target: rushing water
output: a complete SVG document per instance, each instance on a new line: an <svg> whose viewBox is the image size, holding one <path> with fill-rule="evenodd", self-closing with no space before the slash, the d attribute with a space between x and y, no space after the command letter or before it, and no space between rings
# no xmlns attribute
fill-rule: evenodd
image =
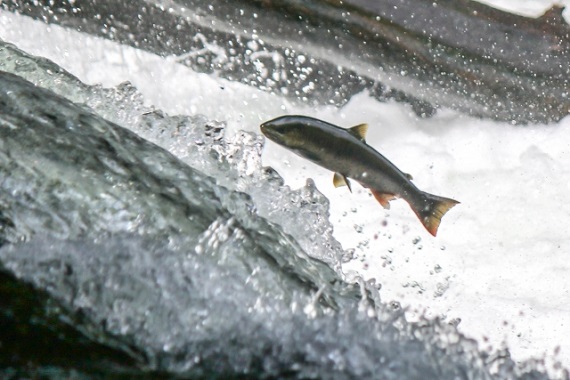
<svg viewBox="0 0 570 380"><path fill-rule="evenodd" d="M83 338L119 351L134 361L129 372L178 374L192 377L391 378L425 379L492 378L542 377L533 361L518 366L503 353L480 352L477 343L460 335L454 326L435 319L409 324L397 304L383 304L375 287L361 281L357 286L348 285L328 267L338 265L343 251L331 235L327 200L310 184L296 191L287 188L275 172L260 165L260 138L244 132L226 141L222 124L199 117L171 117L143 106L132 86L108 90L87 86L49 62L28 56L10 45L2 45L3 68L26 77L51 90L41 89L12 74L1 74L2 239L5 243L0 253L3 270L32 285L60 307L44 309L37 319L66 318ZM152 141L164 144L176 136L188 141L188 150L182 154L191 167L155 145L94 114L94 111L133 128ZM68 376L68 366L50 362L49 357L38 361L37 373L47 376ZM28 373L4 356L5 375ZM98 372L82 371L87 378L112 373L112 366ZM75 104L49 90L65 93ZM25 358L27 351L21 348L17 353Z"/></svg>

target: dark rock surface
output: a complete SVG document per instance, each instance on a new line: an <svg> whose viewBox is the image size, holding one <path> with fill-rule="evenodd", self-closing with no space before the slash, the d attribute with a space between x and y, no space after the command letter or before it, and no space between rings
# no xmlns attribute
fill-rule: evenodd
<svg viewBox="0 0 570 380"><path fill-rule="evenodd" d="M408 102L418 115L429 116L439 107L451 108L472 115L516 123L554 122L567 115L570 110L568 59L570 52L569 27L561 16L561 8L554 8L539 19L532 19L503 12L473 1L438 0L429 2L418 0L392 0L386 1L352 0L342 2L322 0L253 0L227 1L179 0L166 3L157 1L54 1L46 2L16 0L1 4L6 9L121 42L162 55L176 55L180 61L200 71L214 72L223 77L287 95L302 102L313 102L339 105L349 100L351 96L366 89L378 99L393 99Z"/></svg>

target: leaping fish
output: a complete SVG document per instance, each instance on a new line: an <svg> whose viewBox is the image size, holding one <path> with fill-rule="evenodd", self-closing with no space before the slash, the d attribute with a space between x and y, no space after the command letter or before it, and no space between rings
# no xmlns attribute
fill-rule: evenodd
<svg viewBox="0 0 570 380"><path fill-rule="evenodd" d="M376 199L385 209L389 209L391 199L402 198L407 202L430 234L436 236L443 215L459 202L455 200L430 194L420 190L411 182L412 176L401 171L385 157L366 143L365 136L368 128L367 124L361 124L348 129L342 128L324 121L306 116L291 115L279 117L264 123L260 127L263 134L272 141L321 166L334 172L333 182L336 187L347 185L350 191L351 186L348 178L352 178L364 187L369 188Z"/></svg>

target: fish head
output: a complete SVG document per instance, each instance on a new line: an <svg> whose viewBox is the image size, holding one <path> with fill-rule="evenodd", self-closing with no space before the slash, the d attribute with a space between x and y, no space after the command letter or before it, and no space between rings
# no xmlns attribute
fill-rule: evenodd
<svg viewBox="0 0 570 380"><path fill-rule="evenodd" d="M266 122L261 124L260 128L265 137L274 142L289 149L295 150L303 147L306 140L306 133L307 125L301 122L297 117L291 116L284 116Z"/></svg>

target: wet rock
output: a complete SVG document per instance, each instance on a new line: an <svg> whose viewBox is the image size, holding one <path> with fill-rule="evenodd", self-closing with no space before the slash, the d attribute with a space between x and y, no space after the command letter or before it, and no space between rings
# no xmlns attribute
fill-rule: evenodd
<svg viewBox="0 0 570 380"><path fill-rule="evenodd" d="M561 16L562 8L554 7L542 17L535 19L509 14L473 1L449 1L393 0L380 2L368 0L331 1L265 0L218 1L188 0L171 1L166 7L161 1L42 2L21 0L2 3L4 9L19 12L47 22L59 24L163 55L169 55L198 71L212 73L292 98L304 103L343 105L355 94L365 90L379 100L393 99L409 103L412 110L422 117L429 117L441 106L471 115L515 123L545 123L558 121L569 113L568 80L568 60L570 52L569 27Z"/></svg>

